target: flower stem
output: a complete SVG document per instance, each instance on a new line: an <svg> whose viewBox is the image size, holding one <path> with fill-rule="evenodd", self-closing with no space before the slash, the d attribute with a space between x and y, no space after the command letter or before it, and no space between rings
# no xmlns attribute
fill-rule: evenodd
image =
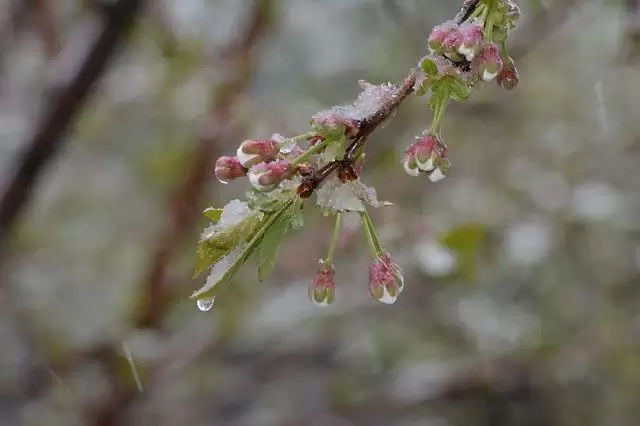
<svg viewBox="0 0 640 426"><path fill-rule="evenodd" d="M327 146L330 141L326 139L319 142L293 160L291 164L294 166L304 161L312 155L320 152Z"/></svg>
<svg viewBox="0 0 640 426"><path fill-rule="evenodd" d="M363 226L369 247L372 255L374 259L380 258L384 252L384 250L381 245L373 224L367 211L365 210L360 213Z"/></svg>
<svg viewBox="0 0 640 426"><path fill-rule="evenodd" d="M342 213L338 212L335 216L335 220L333 232L331 241L325 261L331 265L333 258L338 239L340 234L342 218Z"/></svg>
<svg viewBox="0 0 640 426"><path fill-rule="evenodd" d="M447 106L449 101L448 92L442 97L442 101L438 104L434 110L434 114L432 123L431 128L431 132L435 134L439 134L440 130L441 123Z"/></svg>
<svg viewBox="0 0 640 426"><path fill-rule="evenodd" d="M292 142L296 142L300 140L307 139L317 134L314 132L306 132L308 133L303 133L283 140L277 145L280 147L284 146Z"/></svg>

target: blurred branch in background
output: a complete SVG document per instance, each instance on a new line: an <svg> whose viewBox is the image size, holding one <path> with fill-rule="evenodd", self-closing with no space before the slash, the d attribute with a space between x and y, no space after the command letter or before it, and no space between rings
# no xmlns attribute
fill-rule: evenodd
<svg viewBox="0 0 640 426"><path fill-rule="evenodd" d="M561 27L568 17L573 7L580 3L580 0L562 0L553 2L548 8L540 7L533 16L526 24L521 26L515 34L513 46L510 49L511 53L514 58L520 58L528 53L539 43L543 41L556 30Z"/></svg>
<svg viewBox="0 0 640 426"><path fill-rule="evenodd" d="M628 55L629 59L637 58L640 54L640 0L626 0L626 11L627 15L626 36L628 46Z"/></svg>
<svg viewBox="0 0 640 426"><path fill-rule="evenodd" d="M66 86L61 88L44 108L44 112L32 136L25 144L22 152L16 161L15 171L0 194L0 263L3 256L9 233L29 199L47 163L54 158L64 143L66 133L83 106L96 82L102 77L109 63L128 31L133 25L142 5L142 0L123 0L108 6L104 6L104 17L102 30L91 46L74 76Z"/></svg>
<svg viewBox="0 0 640 426"><path fill-rule="evenodd" d="M2 93L5 67L6 53L9 49L10 45L15 41L17 35L26 23L28 13L28 3L22 0L12 0L6 7L6 14L4 22L0 22L0 96Z"/></svg>
<svg viewBox="0 0 640 426"><path fill-rule="evenodd" d="M60 33L54 12L51 0L31 0L31 2L37 10L37 20L42 42L44 47L47 58L50 60L55 58L59 52L61 47Z"/></svg>
<svg viewBox="0 0 640 426"><path fill-rule="evenodd" d="M201 213L202 197L207 184L211 178L215 161L226 140L233 137L237 124L232 115L236 103L248 87L257 67L258 52L254 49L266 35L274 17L277 0L255 0L250 8L248 21L236 40L232 40L224 52L222 60L226 61L227 73L224 81L214 87L209 116L188 167L186 179L175 191L167 204L167 221L165 227L161 229L144 278L139 304L134 312L133 327L160 329L171 302L171 289L168 285L168 271L173 255L194 227ZM120 348L101 350L99 356L106 366L110 380L108 396L88 413L88 423L97 426L119 425L129 404L135 399L136 391L122 383L118 373L121 363ZM161 369L161 365L150 368L151 372Z"/></svg>

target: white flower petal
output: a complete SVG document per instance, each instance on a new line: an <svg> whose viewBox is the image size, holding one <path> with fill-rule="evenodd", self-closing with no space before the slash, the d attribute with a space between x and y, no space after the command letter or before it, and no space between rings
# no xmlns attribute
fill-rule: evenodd
<svg viewBox="0 0 640 426"><path fill-rule="evenodd" d="M483 81L488 82L493 80L498 75L497 71L496 73L492 73L485 69L482 76Z"/></svg>
<svg viewBox="0 0 640 426"><path fill-rule="evenodd" d="M429 180L434 183L438 182L446 177L445 176L441 171L440 168L436 168L429 176Z"/></svg>
<svg viewBox="0 0 640 426"><path fill-rule="evenodd" d="M377 299L381 303L389 305L394 304L398 297L397 293L394 297L388 292L387 288L383 286L383 293L381 297Z"/></svg>
<svg viewBox="0 0 640 426"><path fill-rule="evenodd" d="M247 164L253 160L258 157L258 154L248 154L242 151L242 147L239 147L236 154L240 164L246 167Z"/></svg>
<svg viewBox="0 0 640 426"><path fill-rule="evenodd" d="M472 61L475 56L475 52L473 48L468 48L463 45L465 44L461 44L457 50L461 55L465 56L465 57L467 61Z"/></svg>
<svg viewBox="0 0 640 426"><path fill-rule="evenodd" d="M426 162L423 163L419 162L416 158L416 164L419 170L425 171L426 172L430 172L434 170L435 168L432 157L429 157Z"/></svg>
<svg viewBox="0 0 640 426"><path fill-rule="evenodd" d="M413 168L410 167L410 163L411 163L410 159L408 159L403 162L403 167L406 173L411 176L417 176L420 174L420 170L417 167Z"/></svg>

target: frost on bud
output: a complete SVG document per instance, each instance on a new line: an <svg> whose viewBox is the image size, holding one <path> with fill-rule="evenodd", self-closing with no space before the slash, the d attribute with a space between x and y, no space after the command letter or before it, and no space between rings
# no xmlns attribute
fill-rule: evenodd
<svg viewBox="0 0 640 426"><path fill-rule="evenodd" d="M293 169L288 161L276 161L278 162L260 163L254 166L249 170L248 177L253 187L257 190L263 192L267 192L274 189L283 181L290 178L293 173Z"/></svg>
<svg viewBox="0 0 640 426"><path fill-rule="evenodd" d="M270 139L263 140L249 139L242 142L237 151L237 157L243 167L250 167L259 163L275 159L275 158L279 151L278 145L277 141Z"/></svg>
<svg viewBox="0 0 640 426"><path fill-rule="evenodd" d="M223 183L227 183L232 180L246 175L246 170L239 161L237 157L223 156L217 159L215 165L215 175L218 180Z"/></svg>
<svg viewBox="0 0 640 426"><path fill-rule="evenodd" d="M317 273L312 280L309 286L309 297L317 306L326 306L332 303L335 299L335 270L332 264L328 263L324 263L321 259L321 265Z"/></svg>
<svg viewBox="0 0 640 426"><path fill-rule="evenodd" d="M507 62L506 61L504 65L497 77L497 82L499 86L507 90L512 90L516 88L519 82L519 76L518 71L512 58L509 58Z"/></svg>
<svg viewBox="0 0 640 426"><path fill-rule="evenodd" d="M311 124L318 129L330 134L337 133L346 135L348 137L353 137L357 135L360 123L356 120L341 114L337 110L334 109L328 110L317 113L311 120Z"/></svg>
<svg viewBox="0 0 640 426"><path fill-rule="evenodd" d="M417 176L422 172L427 173L431 182L436 182L444 178L450 164L447 155L447 146L437 136L430 134L426 134L418 138L405 151L403 161L403 166L408 175Z"/></svg>
<svg viewBox="0 0 640 426"><path fill-rule="evenodd" d="M453 28L444 39L442 44L443 54L453 62L460 62L464 58L458 51L463 42L462 35L458 28Z"/></svg>
<svg viewBox="0 0 640 426"><path fill-rule="evenodd" d="M501 71L503 64L498 47L494 44L487 44L483 49L481 53L474 59L474 67L480 78L486 82L492 81Z"/></svg>
<svg viewBox="0 0 640 426"><path fill-rule="evenodd" d="M431 51L436 54L443 54L443 44L446 37L453 31L455 31L456 27L454 22L450 21L434 27L430 34L428 38L428 45Z"/></svg>
<svg viewBox="0 0 640 426"><path fill-rule="evenodd" d="M482 26L476 23L469 23L463 25L460 29L461 42L456 51L465 57L467 61L471 61L481 51L484 34Z"/></svg>
<svg viewBox="0 0 640 426"><path fill-rule="evenodd" d="M372 263L369 267L369 291L372 297L384 304L393 304L397 299L398 295L402 292L404 285L404 279L403 274L398 265L393 262L389 253L385 252L381 257Z"/></svg>

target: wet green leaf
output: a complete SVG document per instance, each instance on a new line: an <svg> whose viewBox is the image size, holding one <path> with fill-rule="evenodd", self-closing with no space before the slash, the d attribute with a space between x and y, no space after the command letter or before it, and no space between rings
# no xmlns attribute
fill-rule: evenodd
<svg viewBox="0 0 640 426"><path fill-rule="evenodd" d="M193 293L191 298L198 298L198 299L214 297L220 285L230 281L235 275L241 266L246 262L249 257L261 242L265 234L287 211L293 204L295 200L291 199L282 203L277 211L271 214L266 215L254 225L250 234L245 239L237 241L242 242L248 239L246 246L234 262L224 274L219 281L211 285L206 285Z"/></svg>
<svg viewBox="0 0 640 426"><path fill-rule="evenodd" d="M284 236L289 228L291 223L291 213L285 213L266 231L258 248L259 252L258 259L258 272L259 280L262 281L271 275L276 263L280 245Z"/></svg>
<svg viewBox="0 0 640 426"><path fill-rule="evenodd" d="M223 227L215 231L211 237L206 239L201 240L198 246L196 263L193 277L195 278L241 243L245 242L250 238L261 222L259 215L253 215L246 218L236 225L231 227Z"/></svg>
<svg viewBox="0 0 640 426"><path fill-rule="evenodd" d="M223 209L218 209L209 207L203 211L203 215L209 219L213 222L216 223L219 221L222 214Z"/></svg>
<svg viewBox="0 0 640 426"><path fill-rule="evenodd" d="M438 68L436 62L431 59L427 57L426 57L422 59L421 64L420 64L423 71L429 76L434 76L438 74Z"/></svg>
<svg viewBox="0 0 640 426"><path fill-rule="evenodd" d="M466 84L460 80L456 78L448 78L447 81L449 89L449 94L452 99L459 102L463 102L469 98L470 90Z"/></svg>

